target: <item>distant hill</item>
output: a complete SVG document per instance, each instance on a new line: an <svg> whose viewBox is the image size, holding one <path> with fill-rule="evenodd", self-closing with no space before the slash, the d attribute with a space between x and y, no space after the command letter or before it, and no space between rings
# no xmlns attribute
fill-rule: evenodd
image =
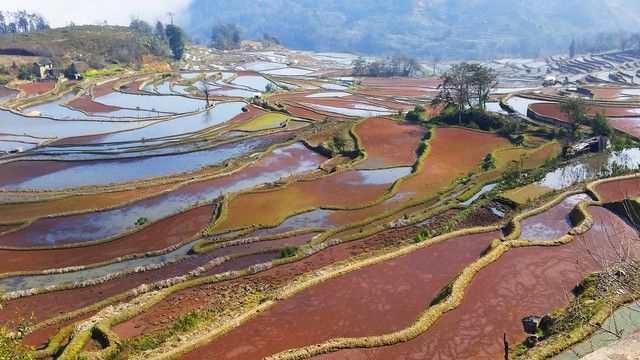
<svg viewBox="0 0 640 360"><path fill-rule="evenodd" d="M552 1L470 0L257 0L194 0L185 12L176 17L177 22L196 40L210 42L212 26L232 22L245 29L245 38L260 38L265 31L278 36L284 46L295 49L321 51L342 51L369 54L386 55L394 53L405 53L427 59L436 57L443 59L484 59L502 57L533 57L561 52L567 53L572 38L578 36L594 36L597 32L640 31L640 0L572 0Z"/></svg>
<svg viewBox="0 0 640 360"><path fill-rule="evenodd" d="M82 70L100 68L116 64L138 66L144 58L150 58L152 33L142 33L129 27L84 25L16 33L0 34L0 55L22 55L53 59L58 66L65 66L75 61Z"/></svg>

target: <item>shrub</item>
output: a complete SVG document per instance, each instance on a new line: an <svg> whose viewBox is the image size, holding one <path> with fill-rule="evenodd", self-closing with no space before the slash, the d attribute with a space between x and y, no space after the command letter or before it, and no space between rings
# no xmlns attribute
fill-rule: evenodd
<svg viewBox="0 0 640 360"><path fill-rule="evenodd" d="M422 242L429 238L430 236L430 232L428 229L424 228L423 227L419 233L414 236L414 242L417 243Z"/></svg>
<svg viewBox="0 0 640 360"><path fill-rule="evenodd" d="M297 247L287 245L280 250L279 258L282 259L291 257L295 256L298 249Z"/></svg>
<svg viewBox="0 0 640 360"><path fill-rule="evenodd" d="M480 167L485 171L496 167L496 160L492 153L490 153L484 157L481 161Z"/></svg>
<svg viewBox="0 0 640 360"><path fill-rule="evenodd" d="M34 76L34 74L27 68L23 65L20 65L18 71L18 76L17 74L18 79L23 80L32 80Z"/></svg>
<svg viewBox="0 0 640 360"><path fill-rule="evenodd" d="M172 327L175 331L179 331L183 332L193 327L202 321L201 316L199 312L195 310L193 310L188 313L179 317L176 323Z"/></svg>
<svg viewBox="0 0 640 360"><path fill-rule="evenodd" d="M420 122L425 120L428 115L427 111L424 107L420 105L416 105L413 110L410 110L405 116L405 120L409 122Z"/></svg>
<svg viewBox="0 0 640 360"><path fill-rule="evenodd" d="M66 68L64 72L64 76L68 79L75 79L78 72L75 63L73 63L68 67Z"/></svg>
<svg viewBox="0 0 640 360"><path fill-rule="evenodd" d="M148 218L144 217L139 217L135 223L136 226L141 226L147 223L148 223Z"/></svg>

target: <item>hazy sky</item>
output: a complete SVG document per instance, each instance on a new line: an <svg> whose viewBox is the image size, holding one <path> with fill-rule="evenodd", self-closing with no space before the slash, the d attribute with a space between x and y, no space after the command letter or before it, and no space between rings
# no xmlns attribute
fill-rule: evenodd
<svg viewBox="0 0 640 360"><path fill-rule="evenodd" d="M45 0L0 0L0 11L10 11L25 10L30 13L38 13L46 19L51 27L60 27L65 26L72 20L76 25L101 23L105 20L111 25L129 25L131 18L136 17L154 23L159 20L165 23L169 22L168 12L176 13L188 5L192 0ZM173 19L178 22L178 18Z"/></svg>

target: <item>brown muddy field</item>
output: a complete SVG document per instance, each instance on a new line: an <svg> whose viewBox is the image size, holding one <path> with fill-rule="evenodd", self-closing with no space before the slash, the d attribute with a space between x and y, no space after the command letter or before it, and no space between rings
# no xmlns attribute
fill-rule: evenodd
<svg viewBox="0 0 640 360"><path fill-rule="evenodd" d="M241 171L232 175L220 177L215 179L198 183L187 185L171 193L140 202L132 206L140 206L160 202L166 197L178 196L181 194L194 194L203 192L233 184L246 179L259 178L260 174L267 172L275 171L297 165L301 161L312 162L319 165L326 158L303 147L290 149L287 151L287 155L283 156L276 153L269 154L259 161L250 165ZM41 246L44 244L32 243L26 243L26 234L39 232L44 234L49 229L70 220L62 216L61 218L45 219L37 221L25 229L15 233L9 234L0 238L0 243L3 246L26 247ZM74 241L71 234L68 239L62 240L55 244L70 243ZM271 137L274 142L287 134ZM91 215L79 215L83 218L90 218ZM279 165L273 165L275 161ZM96 216L100 216L99 212Z"/></svg>
<svg viewBox="0 0 640 360"><path fill-rule="evenodd" d="M423 199L438 192L439 190L448 186L456 179L465 177L471 171L478 171L478 162L494 149L505 146L510 145L509 141L491 134L456 128L438 128L435 134L435 138L430 141L431 150L424 163L422 171L417 175L406 180L402 183L398 192L408 194L403 200L407 202Z"/></svg>
<svg viewBox="0 0 640 360"><path fill-rule="evenodd" d="M563 121L567 121L566 115L560 111L559 107L554 103L537 103L529 105L531 110L541 115L558 119ZM627 107L614 107L592 106L588 113L592 115L598 112L604 112L608 116L616 117L625 116L633 116L638 114L633 111L637 108Z"/></svg>
<svg viewBox="0 0 640 360"><path fill-rule="evenodd" d="M169 296L159 304L153 307L143 315L124 323L117 328L124 329L134 329L142 326L157 330L159 325L154 319L164 319L170 314L178 316L205 305L202 309L212 309L225 304L231 300L246 293L242 291L229 292L228 288L235 288L239 286L250 291L272 289L284 285L298 276L366 252L378 250L398 243L411 237L420 230L414 226L404 228L388 230L363 239L331 247L302 260L281 266L250 276L215 284L200 286L178 292ZM178 304L192 304L189 306L179 307ZM225 294L224 297L219 296L221 292ZM143 330L136 330L138 334Z"/></svg>
<svg viewBox="0 0 640 360"><path fill-rule="evenodd" d="M44 173L59 171L79 165L67 162L47 161L38 161L39 166L29 166L34 163L21 161L14 161L0 165L0 171L3 175L0 179L0 186L4 187L10 184L18 183L34 177L36 177Z"/></svg>
<svg viewBox="0 0 640 360"><path fill-rule="evenodd" d="M17 228L17 225L0 225L0 233L6 232L11 230Z"/></svg>
<svg viewBox="0 0 640 360"><path fill-rule="evenodd" d="M492 150L510 144L507 140L489 134L454 128L438 128L435 137L429 143L431 150L426 158L421 172L415 176L409 177L401 183L396 196L379 204L361 209L348 211L341 211L329 216L330 220L338 226L370 217L382 213L387 210L410 202L423 201L449 185L457 178L466 176L469 171L478 171L478 162Z"/></svg>
<svg viewBox="0 0 640 360"><path fill-rule="evenodd" d="M311 207L315 208L328 205L339 206L351 206L368 203L383 195L391 184L379 185L354 185L348 183L361 181L362 177L355 171L346 172L316 180L301 182L292 184L283 189L267 192L242 194L232 200L229 205L228 218L221 224L220 229L225 230L231 230L256 224L272 224L282 217L290 215L295 212Z"/></svg>
<svg viewBox="0 0 640 360"><path fill-rule="evenodd" d="M238 115L237 115L230 120L230 122L234 122L249 119L263 114L267 112L266 111L262 109L252 105L246 105L245 108L249 111L245 111Z"/></svg>
<svg viewBox="0 0 640 360"><path fill-rule="evenodd" d="M535 152L523 160L523 165L525 169L537 167L541 165L551 156L561 151L562 145L558 143L549 145Z"/></svg>
<svg viewBox="0 0 640 360"><path fill-rule="evenodd" d="M637 137L640 137L640 117L609 117L608 119L610 123L614 128L619 130L630 134Z"/></svg>
<svg viewBox="0 0 640 360"><path fill-rule="evenodd" d="M439 290L459 271L468 263L476 259L493 238L499 237L498 232L457 238L419 250L405 256L367 267L317 285L279 303L259 317L244 324L206 346L188 354L185 358L194 359L257 359L290 348L313 344L333 337L373 335L398 330L410 325L429 304Z"/></svg>
<svg viewBox="0 0 640 360"><path fill-rule="evenodd" d="M96 98L109 94L114 92L116 91L112 88L119 79L112 79L114 80L109 80L96 85L92 90L92 93L95 99Z"/></svg>
<svg viewBox="0 0 640 360"><path fill-rule="evenodd" d="M586 89L593 93L596 97L600 98L609 99L616 99L620 93L622 89L620 88L614 88L592 87L587 87Z"/></svg>
<svg viewBox="0 0 640 360"><path fill-rule="evenodd" d="M152 315L147 311L121 324L114 326L113 329L119 337L124 339L137 337L144 333L155 332L173 324L180 315L190 312L192 310L201 310L211 304L199 301L197 292L191 292L196 298L180 297L176 300L179 301L167 307L165 301L159 305L155 305L152 309L159 309L160 315L156 314ZM277 258L279 254L278 252L272 252L268 253L264 253L249 255L231 260L214 268L201 277L223 273L229 271L237 271L248 267L255 264L265 263ZM216 297L222 297L223 292L219 292ZM209 285L216 286L219 284ZM173 295L168 296L173 298Z"/></svg>
<svg viewBox="0 0 640 360"><path fill-rule="evenodd" d="M148 284L172 277L182 275L215 258L214 256L193 259L176 264L167 266L157 270L134 274L92 286L59 292L43 294L9 301L5 303L7 311L0 312L0 323L4 323L16 311L33 313L38 323L60 315L86 307L113 296L120 294L144 284ZM211 269L212 274L240 270L256 263L261 263L273 259L278 254L272 253L245 256L230 260ZM56 332L50 328L49 336Z"/></svg>
<svg viewBox="0 0 640 360"><path fill-rule="evenodd" d="M292 115L306 119L317 120L324 120L327 116L313 110L303 107L296 103L291 103L287 102L283 103L287 109Z"/></svg>
<svg viewBox="0 0 640 360"><path fill-rule="evenodd" d="M313 358L316 359L469 359L495 359L502 358L504 351L502 340L505 331L510 344L517 344L526 338L521 322L522 318L531 315L543 315L565 305L572 296L569 292L585 275L598 268L587 255L586 248L598 249L605 253L613 253L605 238L605 231L615 228L627 236L634 236L635 232L621 218L602 208L589 206L589 211L593 214L596 225L582 237L568 244L557 247L536 247L512 249L495 262L479 272L472 281L460 306L444 315L425 333L410 341L387 347L372 349L346 350ZM613 239L614 244L624 243L629 244L629 239L621 234Z"/></svg>
<svg viewBox="0 0 640 360"><path fill-rule="evenodd" d="M83 111L90 114L105 113L121 110L121 108L113 106L106 105L93 101L90 94L86 94L72 101L67 104L70 108L77 110Z"/></svg>
<svg viewBox="0 0 640 360"><path fill-rule="evenodd" d="M631 179L609 182L600 185L595 188L596 192L602 197L604 202L612 202L622 200L622 199L631 197L636 198L640 196L640 179L636 178Z"/></svg>
<svg viewBox="0 0 640 360"><path fill-rule="evenodd" d="M31 82L22 84L15 86L19 89L23 91L28 95L41 94L51 90L56 86L56 82L50 81L45 81L41 82Z"/></svg>
<svg viewBox="0 0 640 360"><path fill-rule="evenodd" d="M358 165L358 168L371 168L393 166L410 166L417 160L416 150L420 143L426 132L424 127L413 125L404 125L385 118L370 118L360 124L355 128L355 132L360 138L362 142L362 146L368 154L367 161Z"/></svg>
<svg viewBox="0 0 640 360"><path fill-rule="evenodd" d="M13 96L17 95L19 92L18 90L10 89L5 86L0 86L0 98L6 97Z"/></svg>

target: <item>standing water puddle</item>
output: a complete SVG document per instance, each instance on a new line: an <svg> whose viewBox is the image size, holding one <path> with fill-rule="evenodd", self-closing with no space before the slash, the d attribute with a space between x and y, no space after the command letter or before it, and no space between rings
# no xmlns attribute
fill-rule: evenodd
<svg viewBox="0 0 640 360"><path fill-rule="evenodd" d="M525 219L521 221L522 232L519 239L530 240L536 240L543 241L552 240L566 234L572 227L571 222L569 218L569 214L576 204L583 200L592 200L587 194L576 194L568 197L550 209L542 213Z"/></svg>
<svg viewBox="0 0 640 360"><path fill-rule="evenodd" d="M307 149L302 145L297 143L276 150L270 155L239 173L218 179L186 186L172 193L143 201L121 208L100 212L59 218L38 220L26 229L2 237L3 243L19 243L30 246L53 245L86 241L93 241L117 235L125 231L135 228L137 219L145 217L151 222L178 212L198 202L207 201L224 194L251 188L259 184L274 181L292 174L301 174L316 168L325 158ZM297 160L295 162L285 161L292 158Z"/></svg>
<svg viewBox="0 0 640 360"><path fill-rule="evenodd" d="M480 191L479 191L466 201L465 201L460 204L467 206L471 205L471 203L477 199L483 194L489 191L490 191L498 185L499 184L495 183L493 184L488 184L482 187Z"/></svg>

